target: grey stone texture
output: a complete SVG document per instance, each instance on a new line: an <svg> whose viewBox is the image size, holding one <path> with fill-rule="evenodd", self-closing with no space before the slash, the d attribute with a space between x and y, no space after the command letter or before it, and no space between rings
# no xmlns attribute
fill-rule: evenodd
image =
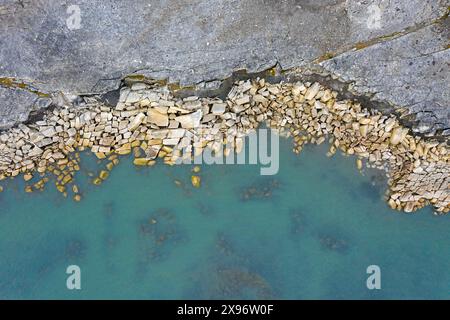
<svg viewBox="0 0 450 320"><path fill-rule="evenodd" d="M379 43L364 49L345 53L322 63L322 66L333 74L338 75L342 80L354 83L354 91L361 93L368 94L376 101L388 101L398 107L404 107L403 117L413 115L417 123L413 130L423 133L433 133L437 130L450 129L450 79L449 75L450 65L450 50L448 50L449 32L448 24L433 24L417 31L387 42Z"/></svg>
<svg viewBox="0 0 450 320"><path fill-rule="evenodd" d="M119 88L122 78L133 73L189 85L224 79L234 71L244 69L250 72L262 71L277 64L284 69L319 66L347 82L354 82L356 91L406 109L417 118L415 129L427 133L450 128L448 112L449 76L448 21L445 17L448 12L449 0L188 0L132 1L114 0L0 0L0 78L6 78L31 85L36 91L57 96L61 92L67 96L103 93ZM29 96L33 92L1 85L0 126L4 128L26 119L28 111L36 109L35 101ZM73 4L80 9L80 25L74 27Z"/></svg>

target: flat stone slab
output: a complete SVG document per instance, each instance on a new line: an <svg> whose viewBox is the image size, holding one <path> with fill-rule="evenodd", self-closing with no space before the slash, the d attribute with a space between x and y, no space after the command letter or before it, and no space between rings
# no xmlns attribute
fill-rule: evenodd
<svg viewBox="0 0 450 320"><path fill-rule="evenodd" d="M250 72L261 71L278 64L284 69L314 64L338 53L344 53L358 44L401 33L418 32L435 22L447 13L447 0L285 0L201 0L133 1L111 0L20 0L0 0L0 78L6 78L32 85L37 91L52 94L62 92L68 96L86 94L102 93L118 88L122 79L129 74L139 74L155 78L163 78L186 85L224 79L240 68ZM11 104L22 103L23 95L3 85L4 90L10 90L9 98L0 102L1 126L8 127L27 117L27 111L34 108L31 101L12 111ZM345 71L345 64L337 61L345 56L337 56L335 61L343 67L334 67L329 60L323 66L346 80L360 83L363 76L371 77L366 86L358 85L362 93L372 92L371 83L378 84L377 75L349 68ZM429 72L419 71L427 65L418 63L413 65L401 64L393 71L405 75L419 73L415 77L421 79L416 86L434 81ZM394 103L402 98L394 99L389 87L378 88L378 98ZM387 50L373 57L369 65L376 65L391 57ZM448 49L435 62L443 68L448 62ZM423 110L416 106L424 96L417 95L417 100L407 101L406 105L415 105L414 114ZM394 46L393 40L380 41L379 46ZM449 106L438 98L439 112ZM368 59L358 57L354 63L366 64ZM432 128L450 127L447 121ZM425 117L420 116L418 121L430 126ZM425 53L425 55L439 55L439 53ZM433 106L423 112L434 111ZM362 53L349 51L348 55ZM449 76L444 71L440 77Z"/></svg>

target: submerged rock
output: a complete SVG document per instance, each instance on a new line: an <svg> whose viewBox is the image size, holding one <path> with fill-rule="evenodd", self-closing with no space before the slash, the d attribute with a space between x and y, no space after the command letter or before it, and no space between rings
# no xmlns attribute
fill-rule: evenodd
<svg viewBox="0 0 450 320"><path fill-rule="evenodd" d="M320 242L323 248L331 251L335 251L341 253L346 253L349 247L348 242L342 239L335 238L329 235L321 235L320 238Z"/></svg>
<svg viewBox="0 0 450 320"><path fill-rule="evenodd" d="M178 224L174 213L167 209L158 209L151 213L148 218L139 222L139 235L141 250L141 256L139 257L143 267L148 267L148 263L151 262L159 261L169 256L174 247L182 243L185 239L185 235Z"/></svg>
<svg viewBox="0 0 450 320"><path fill-rule="evenodd" d="M65 248L65 257L68 259L79 259L83 257L86 253L87 247L83 241L79 240L71 240L66 243Z"/></svg>
<svg viewBox="0 0 450 320"><path fill-rule="evenodd" d="M191 175L191 181L192 185L196 188L199 188L201 185L201 180L200 176L193 175L192 177Z"/></svg>
<svg viewBox="0 0 450 320"><path fill-rule="evenodd" d="M279 189L280 185L279 181L275 179L264 179L260 182L256 183L244 188L240 193L240 197L242 201L269 199L271 199L275 190Z"/></svg>

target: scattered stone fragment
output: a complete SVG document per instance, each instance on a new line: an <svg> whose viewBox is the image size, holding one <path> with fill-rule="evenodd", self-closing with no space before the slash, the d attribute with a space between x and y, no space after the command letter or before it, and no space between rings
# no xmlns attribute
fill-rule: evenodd
<svg viewBox="0 0 450 320"><path fill-rule="evenodd" d="M358 158L356 161L357 166L358 170L362 170L363 167L362 160Z"/></svg>
<svg viewBox="0 0 450 320"><path fill-rule="evenodd" d="M137 114L131 123L128 129L130 130L128 131L133 131L137 129L142 123L146 117L144 113L140 113L138 114Z"/></svg>
<svg viewBox="0 0 450 320"><path fill-rule="evenodd" d="M179 122L183 128L190 129L196 128L200 126L200 122L203 115L202 110L197 110L196 112L186 115L176 117L175 120Z"/></svg>
<svg viewBox="0 0 450 320"><path fill-rule="evenodd" d="M135 164L133 165L140 166L147 166L149 161L148 159L144 158L137 158L135 159L134 159L133 163Z"/></svg>
<svg viewBox="0 0 450 320"><path fill-rule="evenodd" d="M102 170L99 175L99 178L102 180L106 180L109 176L109 172L104 170Z"/></svg>
<svg viewBox="0 0 450 320"><path fill-rule="evenodd" d="M316 96L320 89L320 84L316 82L311 86L308 88L305 94L305 99L307 100L311 100Z"/></svg>
<svg viewBox="0 0 450 320"><path fill-rule="evenodd" d="M114 167L114 163L113 162L109 162L106 166L106 167L110 172Z"/></svg>
<svg viewBox="0 0 450 320"><path fill-rule="evenodd" d="M391 135L390 141L392 145L396 145L402 142L406 136L408 131L408 129L398 127L394 129L393 128Z"/></svg>
<svg viewBox="0 0 450 320"><path fill-rule="evenodd" d="M194 175L192 176L191 177L191 181L192 185L196 188L199 188L201 185L201 178L198 176Z"/></svg>

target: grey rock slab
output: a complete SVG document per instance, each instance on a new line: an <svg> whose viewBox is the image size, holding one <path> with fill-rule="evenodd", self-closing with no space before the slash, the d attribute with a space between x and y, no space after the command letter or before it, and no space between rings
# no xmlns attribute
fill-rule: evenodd
<svg viewBox="0 0 450 320"><path fill-rule="evenodd" d="M27 120L31 111L35 111L47 107L51 103L50 99L42 98L31 92L24 90L13 88L0 87L0 129L5 129L13 125L23 122Z"/></svg>
<svg viewBox="0 0 450 320"><path fill-rule="evenodd" d="M192 84L224 78L239 69L246 69L250 72L260 71L279 63L283 69L306 65L328 52L340 51L358 42L400 31L441 17L446 12L447 0L329 0L204 0L129 1L117 0L20 0L0 0L0 77L10 77L30 82L38 91L48 93L62 92L68 95L103 93L117 89L123 76L135 73L157 78L168 78L171 82L179 81L183 84ZM19 115L10 115L3 110L2 122L6 125L14 124ZM11 101L20 96L15 94L7 101L0 101L0 109L8 109ZM31 108L31 103L19 108Z"/></svg>
<svg viewBox="0 0 450 320"><path fill-rule="evenodd" d="M448 40L450 36L450 32L448 27L449 19L440 23L436 23L388 42L382 42L361 50L347 52L334 58L321 63L325 69L338 76L344 81L354 83L354 90L360 93L372 95L374 100L385 101L407 110L405 115L413 115L417 123L414 127L415 131L432 135L438 130L450 129L450 49L448 49Z"/></svg>

